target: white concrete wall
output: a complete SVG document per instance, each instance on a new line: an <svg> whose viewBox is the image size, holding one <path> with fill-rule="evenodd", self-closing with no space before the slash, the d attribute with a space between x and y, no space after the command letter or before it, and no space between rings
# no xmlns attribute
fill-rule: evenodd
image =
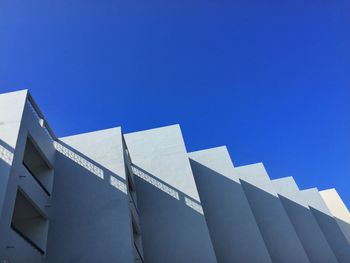
<svg viewBox="0 0 350 263"><path fill-rule="evenodd" d="M99 131L62 138L56 145L57 153L53 199L51 210L52 218L50 223L48 249L47 262L51 263L72 262L134 262L134 249L132 235L131 217L130 213L123 153L122 137L120 128Z"/></svg>
<svg viewBox="0 0 350 263"><path fill-rule="evenodd" d="M16 146L18 134L21 122L24 109L25 102L27 95L26 89L21 91L13 92L10 93L0 94L0 136L1 140L14 149Z"/></svg>
<svg viewBox="0 0 350 263"><path fill-rule="evenodd" d="M317 222L313 216L306 202L304 201L297 185L292 177L279 178L281 179L272 180L272 183L288 215L311 262L318 263L324 262L325 263L336 263L338 262L335 256Z"/></svg>
<svg viewBox="0 0 350 263"><path fill-rule="evenodd" d="M322 198L326 204L328 208L336 220L342 231L347 239L347 240L350 245L350 214L347 208L343 202L341 198L337 192L336 189L332 188L333 189L329 189L318 192L320 193Z"/></svg>
<svg viewBox="0 0 350 263"><path fill-rule="evenodd" d="M21 123L24 107L27 94L27 91L18 91L20 92L15 92L3 94L0 94L0 175L0 221L3 208L9 176L10 170L12 163L14 151L15 147L16 149L17 140Z"/></svg>
<svg viewBox="0 0 350 263"><path fill-rule="evenodd" d="M234 169L235 176L239 178L249 202L263 238L267 247L273 262L285 263L304 262L309 262L307 255L283 206L271 182L263 165L261 163L257 164L238 167Z"/></svg>
<svg viewBox="0 0 350 263"><path fill-rule="evenodd" d="M299 192L294 181L289 178L271 182L262 164L234 168L226 148L222 147L187 154L179 126L177 125L128 134L125 137L133 163L138 207L131 206L123 149L121 128L116 128L62 138L55 146L48 131L43 125L41 113L34 112L28 101L29 95L27 90L0 95L0 262L6 260L11 263L112 262L135 262L132 222L141 223L142 240L144 245L145 262L182 262L186 263L245 262L350 262L349 227L350 215L340 198L334 190L324 191L320 195L316 188ZM23 228L33 236L33 241L45 252L44 256L10 227L17 192L19 188L41 216L44 224L40 224L40 231L35 231L30 221ZM30 136L44 161L49 166L48 177L42 178L50 193L46 193L23 165L23 157L28 136Z"/></svg>
<svg viewBox="0 0 350 263"><path fill-rule="evenodd" d="M165 127L139 132L126 134L125 139L134 167L139 207L145 262L160 263L182 262L186 263L201 262L206 263L217 262L203 213L181 132L178 125Z"/></svg>
<svg viewBox="0 0 350 263"><path fill-rule="evenodd" d="M6 187L5 197L2 200L3 207L1 216L0 229L0 259L5 259L14 262L43 262L44 256L39 253L21 237L10 228L12 215L14 207L17 189L21 188L38 210L45 218L49 217L47 205L50 201L50 197L45 193L25 167L22 165L24 151L27 138L30 135L49 166L53 168L55 152L51 139L47 135L26 99L28 95L27 90L18 92L1 95L0 98L4 98L4 104L0 101L0 107L4 106L3 113L0 118L4 117L5 121L1 121L3 127L0 130L0 139L8 145L13 153L13 158L10 172L7 176L7 184L1 185ZM42 231L43 235L40 239L40 244L36 244L43 250L46 251L46 244L48 224ZM20 261L25 257L27 261Z"/></svg>
<svg viewBox="0 0 350 263"><path fill-rule="evenodd" d="M217 256L218 262L222 263L241 262L272 262L250 207L239 180L233 172L234 168L226 147L218 147L210 149L189 153L190 161L205 215L214 248Z"/></svg>
<svg viewBox="0 0 350 263"><path fill-rule="evenodd" d="M322 231L327 239L329 244L337 258L340 263L350 262L350 247L348 242L344 234L330 211L316 188L311 189L303 190L301 192L305 201L307 202Z"/></svg>

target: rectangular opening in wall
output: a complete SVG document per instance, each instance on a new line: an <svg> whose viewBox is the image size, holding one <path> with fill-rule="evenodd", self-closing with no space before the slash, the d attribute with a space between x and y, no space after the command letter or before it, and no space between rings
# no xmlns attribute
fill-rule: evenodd
<svg viewBox="0 0 350 263"><path fill-rule="evenodd" d="M34 178L40 186L46 193L46 194L50 195L50 191L52 187L53 177L53 171L47 163L43 157L43 155L33 141L30 136L28 136L25 148L24 156L23 160L23 164L29 172Z"/></svg>
<svg viewBox="0 0 350 263"><path fill-rule="evenodd" d="M11 228L27 242L40 253L44 255L46 245L48 226L48 221L34 206L21 189L18 189L16 197L15 206L13 212L11 224Z"/></svg>

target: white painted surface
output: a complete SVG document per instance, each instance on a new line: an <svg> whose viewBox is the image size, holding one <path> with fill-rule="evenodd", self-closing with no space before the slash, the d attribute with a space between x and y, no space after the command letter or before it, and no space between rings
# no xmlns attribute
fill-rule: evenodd
<svg viewBox="0 0 350 263"><path fill-rule="evenodd" d="M110 129L62 138L56 145L57 153L54 187L49 235L47 263L73 262L134 262L134 250L132 236L131 215L127 190L121 132L120 128Z"/></svg>
<svg viewBox="0 0 350 263"><path fill-rule="evenodd" d="M320 263L329 263L331 262L336 263L338 262L322 231L305 201L304 201L297 185L292 177L286 177L278 179L272 181L274 188L278 194L283 205L306 252L311 262Z"/></svg>
<svg viewBox="0 0 350 263"><path fill-rule="evenodd" d="M128 134L124 136L130 153L132 162L136 165L136 183L143 241L145 261L154 263L173 262L203 262L208 263L217 262L205 220L185 147L179 125L175 125L166 127Z"/></svg>
<svg viewBox="0 0 350 263"><path fill-rule="evenodd" d="M214 248L217 256L218 262L272 262L262 237L239 180L233 172L234 168L226 147L218 147L210 149L189 153L189 157L205 215Z"/></svg>
<svg viewBox="0 0 350 263"><path fill-rule="evenodd" d="M312 189L302 190L301 192L305 201L307 202L312 212L323 232L328 241L328 242L337 258L340 263L346 263L350 262L350 247L348 243L344 234L330 211L316 188L310 188Z"/></svg>
<svg viewBox="0 0 350 263"><path fill-rule="evenodd" d="M337 192L336 189L332 188L333 189L329 189L321 191L320 190L320 194L327 206L330 211L335 218L338 224L342 230L350 245L350 215L349 211L345 205L341 198Z"/></svg>
<svg viewBox="0 0 350 263"><path fill-rule="evenodd" d="M260 163L235 168L234 170L235 174L240 180L260 230L273 262L286 262L290 263L299 262L310 262L303 247L288 216L285 211L281 202L275 190L263 165Z"/></svg>

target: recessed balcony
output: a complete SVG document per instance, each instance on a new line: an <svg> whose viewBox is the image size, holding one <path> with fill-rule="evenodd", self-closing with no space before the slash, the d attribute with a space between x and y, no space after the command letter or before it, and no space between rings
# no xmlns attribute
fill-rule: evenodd
<svg viewBox="0 0 350 263"><path fill-rule="evenodd" d="M33 176L36 181L45 192L50 197L53 180L53 169L50 167L45 159L43 154L36 145L33 140L29 135L26 143L25 150L23 160L23 164L31 175Z"/></svg>
<svg viewBox="0 0 350 263"><path fill-rule="evenodd" d="M45 253L46 244L48 227L48 221L39 211L32 203L31 201L20 188L19 190L18 188L16 197L15 206L13 212L11 224L11 228L27 242L40 253L43 254Z"/></svg>

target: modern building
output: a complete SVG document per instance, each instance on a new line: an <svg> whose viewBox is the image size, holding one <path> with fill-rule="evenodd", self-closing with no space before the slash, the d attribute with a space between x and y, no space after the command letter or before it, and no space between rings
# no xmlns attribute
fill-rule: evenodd
<svg viewBox="0 0 350 263"><path fill-rule="evenodd" d="M179 124L175 125L126 134L119 127L65 137L57 138L45 119L39 108L27 90L0 94L0 263L38 263L93 262L200 263L253 262L280 263L302 262L309 263L329 262L350 263L350 213L334 189L320 191L316 189L300 190L292 177L271 180L262 163L238 167L234 166L226 146L187 153Z"/></svg>

